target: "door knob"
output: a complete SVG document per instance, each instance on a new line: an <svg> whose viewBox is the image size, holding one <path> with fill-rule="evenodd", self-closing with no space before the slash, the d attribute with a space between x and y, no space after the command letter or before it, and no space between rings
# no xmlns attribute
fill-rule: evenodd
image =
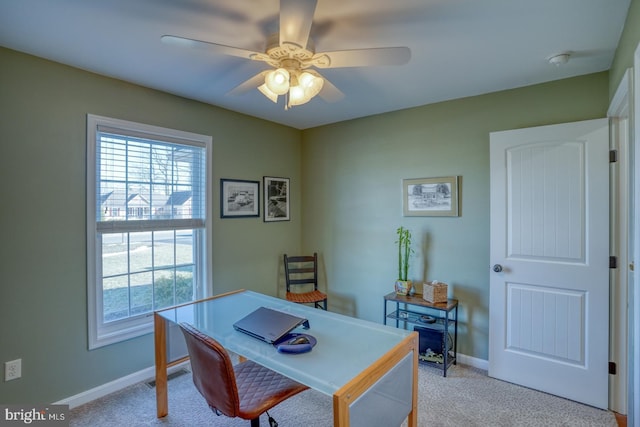
<svg viewBox="0 0 640 427"><path fill-rule="evenodd" d="M499 273L503 271L503 267L499 264L495 264L493 267L493 271L497 273Z"/></svg>

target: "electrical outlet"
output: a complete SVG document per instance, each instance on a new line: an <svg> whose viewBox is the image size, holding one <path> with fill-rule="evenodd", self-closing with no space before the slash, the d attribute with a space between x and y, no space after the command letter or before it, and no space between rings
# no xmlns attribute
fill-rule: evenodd
<svg viewBox="0 0 640 427"><path fill-rule="evenodd" d="M5 381L8 381L20 378L21 376L21 359L16 359L16 360L5 362Z"/></svg>

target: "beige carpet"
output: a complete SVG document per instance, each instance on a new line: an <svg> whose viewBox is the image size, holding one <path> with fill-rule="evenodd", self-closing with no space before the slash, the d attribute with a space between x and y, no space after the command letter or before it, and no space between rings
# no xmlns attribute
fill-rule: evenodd
<svg viewBox="0 0 640 427"><path fill-rule="evenodd" d="M581 426L617 426L613 412L605 411L487 377L486 372L461 365L453 366L448 372L447 378L443 378L437 369L421 365L419 372L419 405L418 426L470 426ZM215 415L208 407L193 385L191 374L187 373L169 380L169 416L158 420L155 415L155 390L144 382L72 410L70 425L86 427L103 426L176 426L249 427L249 422ZM274 408L270 413L282 427L332 427L332 398L309 389ZM266 416L262 415L261 426L268 427Z"/></svg>

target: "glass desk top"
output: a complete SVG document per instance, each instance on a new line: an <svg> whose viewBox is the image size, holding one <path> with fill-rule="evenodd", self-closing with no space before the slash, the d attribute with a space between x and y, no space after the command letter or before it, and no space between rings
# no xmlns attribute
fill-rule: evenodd
<svg viewBox="0 0 640 427"><path fill-rule="evenodd" d="M310 307L250 291L241 291L216 298L158 312L164 318L175 323L187 322L216 340L227 349L306 385L327 395L333 394L407 337L411 332ZM286 354L278 353L275 347L234 329L232 324L260 307L267 307L309 319L310 329L305 330L301 327L292 332L303 332L317 338L317 344L311 352L299 354Z"/></svg>

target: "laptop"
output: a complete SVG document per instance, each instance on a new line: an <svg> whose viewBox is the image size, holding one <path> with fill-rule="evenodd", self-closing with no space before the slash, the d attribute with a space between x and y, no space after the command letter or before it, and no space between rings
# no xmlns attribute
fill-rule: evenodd
<svg viewBox="0 0 640 427"><path fill-rule="evenodd" d="M309 329L309 323L307 319L264 307L260 307L232 325L237 330L268 343L272 344L298 326L303 325L305 329Z"/></svg>

